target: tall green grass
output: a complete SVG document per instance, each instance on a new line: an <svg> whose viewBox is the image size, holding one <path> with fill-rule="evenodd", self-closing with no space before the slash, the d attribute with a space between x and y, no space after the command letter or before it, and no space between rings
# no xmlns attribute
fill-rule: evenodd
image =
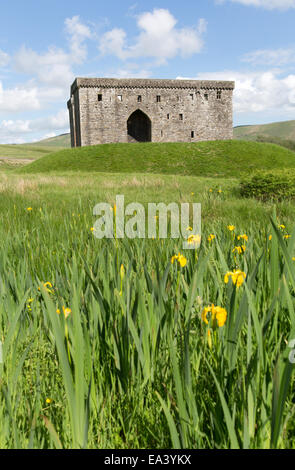
<svg viewBox="0 0 295 470"><path fill-rule="evenodd" d="M295 229L288 225L283 231L275 214L264 227L253 222L238 225L231 233L224 222L213 221L205 226L200 249L183 252L181 240L97 240L91 231L94 221L91 215L92 205L79 204L66 211L61 204L55 207L49 204L28 211L22 200L10 198L1 217L0 276L0 338L3 344L3 364L0 370L0 448L295 448L293 366L288 359L288 342L295 337L295 261ZM214 328L201 320L202 308L212 304L225 308L228 314L225 326ZM245 282L238 288L230 281L225 285L224 275L237 267L247 274ZM246 233L249 237L244 255L233 253L233 248L241 243L235 236ZM187 257L187 265L182 268L176 263L171 264L171 257L181 251ZM206 239L210 232L217 236L211 243ZM63 307L72 309L65 318ZM209 326L211 330L211 343L207 336ZM283 238L287 232L292 238Z"/></svg>

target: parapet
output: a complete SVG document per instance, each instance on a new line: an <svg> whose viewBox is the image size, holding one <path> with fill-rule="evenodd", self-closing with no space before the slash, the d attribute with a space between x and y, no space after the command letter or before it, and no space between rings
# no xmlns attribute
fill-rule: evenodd
<svg viewBox="0 0 295 470"><path fill-rule="evenodd" d="M76 78L71 88L71 94L73 94L77 88L141 88L150 89L154 88L173 89L220 89L233 90L235 87L235 81L219 81L203 80L163 79L134 79L102 78Z"/></svg>

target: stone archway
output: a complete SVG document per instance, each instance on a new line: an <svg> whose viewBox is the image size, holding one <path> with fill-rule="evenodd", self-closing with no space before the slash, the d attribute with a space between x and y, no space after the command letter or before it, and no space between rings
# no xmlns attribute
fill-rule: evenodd
<svg viewBox="0 0 295 470"><path fill-rule="evenodd" d="M138 109L130 115L127 121L127 126L128 142L151 142L151 121L149 117L145 113Z"/></svg>

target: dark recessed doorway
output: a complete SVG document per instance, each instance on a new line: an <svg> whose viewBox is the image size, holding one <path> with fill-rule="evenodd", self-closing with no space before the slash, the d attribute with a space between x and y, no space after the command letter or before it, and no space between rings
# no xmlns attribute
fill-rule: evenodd
<svg viewBox="0 0 295 470"><path fill-rule="evenodd" d="M151 121L145 113L140 110L136 110L136 111L132 113L128 119L127 124L128 142L151 142Z"/></svg>

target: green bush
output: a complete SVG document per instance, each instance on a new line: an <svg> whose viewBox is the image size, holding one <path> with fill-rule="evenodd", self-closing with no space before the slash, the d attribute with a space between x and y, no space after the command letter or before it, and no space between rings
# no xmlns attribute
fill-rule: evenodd
<svg viewBox="0 0 295 470"><path fill-rule="evenodd" d="M295 198L295 173L291 170L281 170L283 171L269 172L261 172L240 181L240 192L243 197L253 197L263 201L276 200L280 201L282 200Z"/></svg>

